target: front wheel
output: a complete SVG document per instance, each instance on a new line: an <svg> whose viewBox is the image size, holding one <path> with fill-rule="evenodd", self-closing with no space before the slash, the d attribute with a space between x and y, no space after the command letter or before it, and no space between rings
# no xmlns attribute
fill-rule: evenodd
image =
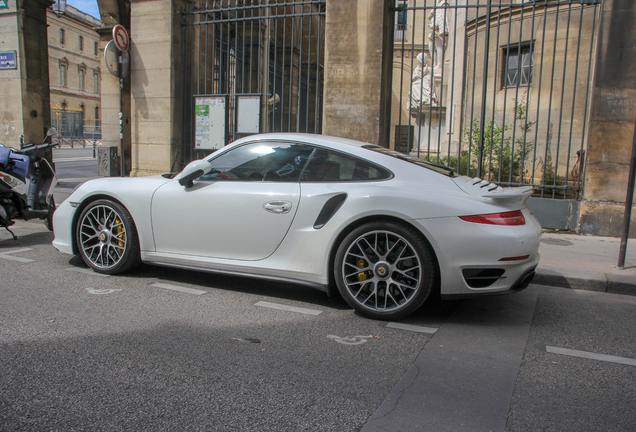
<svg viewBox="0 0 636 432"><path fill-rule="evenodd" d="M87 265L97 272L107 274L117 274L136 267L141 262L138 235L131 215L123 206L110 200L102 199L89 204L82 212L76 227L76 236L81 257Z"/></svg>
<svg viewBox="0 0 636 432"><path fill-rule="evenodd" d="M430 245L421 236L417 231L405 225L389 222L374 222L360 226L347 235L339 246L335 258L334 268L336 284L345 301L358 312L370 318L384 320L396 320L413 312L421 306L431 293L435 284L437 268Z"/></svg>

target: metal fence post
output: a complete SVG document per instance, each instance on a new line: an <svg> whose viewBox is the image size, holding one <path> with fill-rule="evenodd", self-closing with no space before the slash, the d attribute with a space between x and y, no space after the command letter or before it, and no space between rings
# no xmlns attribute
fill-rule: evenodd
<svg viewBox="0 0 636 432"><path fill-rule="evenodd" d="M630 168L628 179L627 191L622 231L619 254L618 267L620 269L624 269L625 265L626 251L631 217L634 191L634 183L636 176L636 123L633 139L633 143L631 155Z"/></svg>

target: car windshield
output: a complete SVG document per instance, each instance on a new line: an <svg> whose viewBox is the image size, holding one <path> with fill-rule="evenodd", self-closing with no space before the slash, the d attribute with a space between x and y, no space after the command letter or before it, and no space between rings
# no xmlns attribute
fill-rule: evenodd
<svg viewBox="0 0 636 432"><path fill-rule="evenodd" d="M374 151L394 157L437 172L446 176L455 178L456 174L451 168L439 165L436 165L416 157L394 151L380 146L374 145L364 145L363 148Z"/></svg>

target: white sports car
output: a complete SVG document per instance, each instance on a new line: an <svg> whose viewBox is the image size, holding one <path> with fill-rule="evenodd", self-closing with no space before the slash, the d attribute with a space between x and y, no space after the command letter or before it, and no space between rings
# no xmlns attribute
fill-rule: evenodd
<svg viewBox="0 0 636 432"><path fill-rule="evenodd" d="M440 290L442 298L516 291L528 287L539 260L540 225L524 203L533 190L529 187L503 188L487 181L460 176L450 170L378 146L345 139L309 134L261 134L240 139L205 158L188 164L180 173L151 177L94 179L83 184L54 212L55 248L67 254L79 254L96 273L118 274L143 263L286 281L312 286L328 292L335 286L349 305L365 315L377 319L398 319L419 308L433 290Z"/></svg>

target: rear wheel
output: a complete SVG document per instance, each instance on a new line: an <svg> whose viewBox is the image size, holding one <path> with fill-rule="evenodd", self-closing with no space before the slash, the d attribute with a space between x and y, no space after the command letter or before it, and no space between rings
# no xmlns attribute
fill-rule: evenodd
<svg viewBox="0 0 636 432"><path fill-rule="evenodd" d="M76 233L80 254L85 263L95 271L100 273L111 274L121 273L137 266L141 262L138 235L131 215L124 207L117 203L109 200L99 200L90 204L83 210L76 227Z"/></svg>
<svg viewBox="0 0 636 432"><path fill-rule="evenodd" d="M401 224L389 222L374 222L359 227L346 236L340 245L336 254L334 267L337 286L345 301L360 313L373 319L392 320L401 318L413 312L421 306L431 293L435 284L437 268L430 245L413 229Z"/></svg>

